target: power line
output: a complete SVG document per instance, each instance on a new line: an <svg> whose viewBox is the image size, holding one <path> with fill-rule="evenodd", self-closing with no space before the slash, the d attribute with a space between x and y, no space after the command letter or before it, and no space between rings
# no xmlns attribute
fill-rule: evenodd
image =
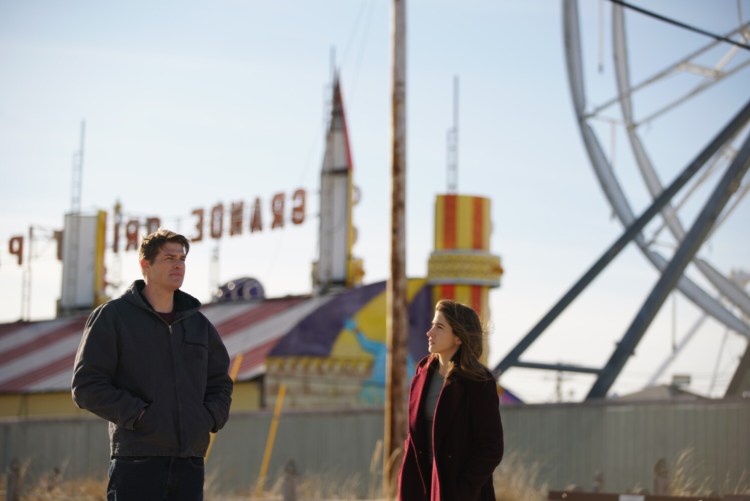
<svg viewBox="0 0 750 501"><path fill-rule="evenodd" d="M716 40L725 42L750 51L750 45L736 41L724 36L718 35L694 26L689 25L684 23L628 3L622 0L608 0L611 2L622 6L667 23L704 35L715 39Z"/></svg>

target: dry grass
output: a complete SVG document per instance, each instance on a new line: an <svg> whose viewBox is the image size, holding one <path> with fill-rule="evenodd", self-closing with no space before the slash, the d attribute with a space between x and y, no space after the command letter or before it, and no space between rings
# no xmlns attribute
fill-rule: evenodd
<svg viewBox="0 0 750 501"><path fill-rule="evenodd" d="M107 484L107 480L82 479L68 480L64 479L64 469L42 475L32 486L21 489L20 499L24 501L60 501L65 500L88 501L97 501L103 499ZM23 479L27 477L29 463L24 461L19 467L19 477L24 485ZM7 477L3 475L0 490L3 495L2 500L6 499L7 493Z"/></svg>
<svg viewBox="0 0 750 501"><path fill-rule="evenodd" d="M354 476L342 480L341 476L334 473L329 474L301 475L296 478L296 491L298 500L349 500L360 499L357 493L362 492L363 485L367 487L368 498L373 501L380 499L380 482L373 482ZM501 468L496 471L494 479L498 501L542 501L546 499L546 486L538 483L538 464L526 465L518 454L509 453L503 461ZM106 479L99 480L89 479L75 481L62 479L57 475L50 474L43 477L21 497L25 501L49 501L66 499L83 501L103 499L107 484ZM205 484L205 493L206 501L242 501L283 500L284 479L281 474L262 495L256 496L250 489L229 494L222 492L214 475L208 475ZM25 471L28 464L21 468ZM1 491L5 491L4 484Z"/></svg>
<svg viewBox="0 0 750 501"><path fill-rule="evenodd" d="M496 471L493 479L497 501L543 501L547 499L547 485L539 480L539 464L534 462L527 464L519 454L514 451L504 457L500 467Z"/></svg>
<svg viewBox="0 0 750 501"><path fill-rule="evenodd" d="M669 493L674 496L707 496L712 494L711 490L708 486L711 479L696 476L699 466L694 459L694 453L690 448L681 452L675 461L674 472L670 479L669 488Z"/></svg>
<svg viewBox="0 0 750 501"><path fill-rule="evenodd" d="M107 482L90 479L85 479L74 481L64 481L52 487L41 482L33 487L26 495L22 496L23 501L50 501L54 500L59 501L65 499L69 500L90 501L99 501L104 498Z"/></svg>
<svg viewBox="0 0 750 501"><path fill-rule="evenodd" d="M719 480L721 486L719 494L708 487L715 483L713 478L700 476L701 464L696 460L693 449L686 449L679 454L675 462L674 472L670 479L669 494L675 496L709 496L732 495L750 495L750 479L747 472L743 473L740 478L735 481L728 477Z"/></svg>
<svg viewBox="0 0 750 501"><path fill-rule="evenodd" d="M374 476L376 481L356 476L345 478L335 473L295 476L296 492L298 501L325 500L359 500L358 494L366 490L369 501L380 501L380 479L378 469L374 466L369 476ZM498 501L543 501L547 499L548 486L539 478L540 464L526 461L519 453L509 452L494 475L494 484ZM719 496L727 494L739 494L750 495L750 478L746 475L736 480L724 479L719 493L710 491L708 485L715 485L713 479L700 477L701 466L696 460L692 450L686 450L679 454L670 473L669 494L675 496ZM33 486L27 486L21 497L22 501L103 500L107 484L106 479L69 480L64 478L64 470L40 477ZM282 501L285 488L283 473L268 484L266 490L257 497L251 489L230 494L222 490L216 474L209 474L205 483L205 501ZM4 474L0 483L0 501L5 500L6 478ZM380 453L377 448L373 456L373 466L380 463ZM28 468L28 463L20 466L22 478ZM631 491L639 490L637 485Z"/></svg>

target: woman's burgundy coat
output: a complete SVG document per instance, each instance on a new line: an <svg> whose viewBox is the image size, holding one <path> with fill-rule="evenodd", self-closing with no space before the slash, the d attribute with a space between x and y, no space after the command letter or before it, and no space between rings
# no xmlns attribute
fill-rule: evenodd
<svg viewBox="0 0 750 501"><path fill-rule="evenodd" d="M437 403L432 430L427 430L422 411L430 381L439 362L426 357L418 365L410 387L409 401L408 434L404 447L404 457L399 476L399 501L495 501L492 474L502 458L504 447L497 389L494 379L483 381L474 381L456 375L443 387ZM426 457L425 446L432 433L434 460L432 469Z"/></svg>

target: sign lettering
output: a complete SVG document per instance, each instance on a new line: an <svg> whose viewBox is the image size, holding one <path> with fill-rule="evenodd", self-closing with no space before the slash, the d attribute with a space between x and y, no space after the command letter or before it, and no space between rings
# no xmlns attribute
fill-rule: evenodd
<svg viewBox="0 0 750 501"><path fill-rule="evenodd" d="M230 237L241 235L247 230L250 234L263 231L264 207L260 197L255 197L251 203L246 204L242 201L233 201L228 206L220 202L210 208L207 213L202 207L191 210L193 235L187 235L193 244L204 240L204 234L215 240L223 238L227 232ZM126 221L122 219L121 206L118 201L114 208L114 219L111 247L113 253L138 251L141 229L146 235L155 231L161 226L161 218L153 216L143 219L131 218ZM270 230L282 229L287 221L294 225L304 224L306 217L306 190L297 188L288 198L282 191L273 195L265 208L270 216ZM23 265L25 236L17 235L8 240L8 253L15 258L17 265ZM57 230L54 237L58 242L57 258L62 261L62 231Z"/></svg>
<svg viewBox="0 0 750 501"><path fill-rule="evenodd" d="M15 236L10 238L8 245L8 252L12 255L16 256L18 265L23 265L23 258L24 236Z"/></svg>

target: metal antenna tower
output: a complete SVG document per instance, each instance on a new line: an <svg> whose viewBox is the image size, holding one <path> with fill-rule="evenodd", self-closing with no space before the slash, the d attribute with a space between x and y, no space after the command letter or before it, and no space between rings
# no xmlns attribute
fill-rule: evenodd
<svg viewBox="0 0 750 501"><path fill-rule="evenodd" d="M458 98L458 76L454 76L454 89L453 126L447 132L447 192L450 194L456 194L458 187Z"/></svg>
<svg viewBox="0 0 750 501"><path fill-rule="evenodd" d="M21 315L21 320L30 321L31 314L30 313L32 276L31 261L33 253L33 227L30 225L28 234L27 259L23 268L22 281L22 292Z"/></svg>
<svg viewBox="0 0 750 501"><path fill-rule="evenodd" d="M64 239L67 243L63 246L64 252L70 252L71 259L63 259L69 268L66 274L67 278L64 291L68 295L73 294L73 302L66 302L70 304L74 303L76 298L79 257L80 219L82 190L82 182L84 158L85 130L85 121L81 121L81 126L79 150L73 154L73 158L71 192L71 209L69 223L67 230L67 235L64 235Z"/></svg>
<svg viewBox="0 0 750 501"><path fill-rule="evenodd" d="M73 155L73 166L71 192L71 212L74 214L80 214L81 206L82 184L83 165L84 153L85 131L85 121L81 121L80 143L79 150Z"/></svg>

